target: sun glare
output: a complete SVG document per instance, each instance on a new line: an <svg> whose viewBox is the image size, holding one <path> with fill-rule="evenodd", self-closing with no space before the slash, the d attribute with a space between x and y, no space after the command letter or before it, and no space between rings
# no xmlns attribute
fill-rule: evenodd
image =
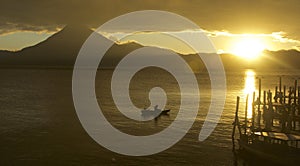
<svg viewBox="0 0 300 166"><path fill-rule="evenodd" d="M254 59L260 56L263 50L267 48L266 47L264 43L259 39L255 38L247 38L241 40L235 44L233 46L232 52L234 55L242 57L248 59Z"/></svg>
<svg viewBox="0 0 300 166"><path fill-rule="evenodd" d="M252 107L253 95L253 91L254 93L256 89L255 88L255 80L256 74L255 72L251 70L247 70L245 73L245 84L244 91L245 99L248 94L248 105L246 109L247 109L247 117L250 118L252 117Z"/></svg>

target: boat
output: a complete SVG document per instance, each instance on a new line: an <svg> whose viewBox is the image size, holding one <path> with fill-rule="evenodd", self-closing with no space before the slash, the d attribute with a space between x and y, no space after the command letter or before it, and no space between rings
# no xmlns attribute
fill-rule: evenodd
<svg viewBox="0 0 300 166"><path fill-rule="evenodd" d="M152 116L157 117L163 115L168 115L171 110L170 109L164 110L157 109L155 110L143 109L145 110L141 110L142 116Z"/></svg>
<svg viewBox="0 0 300 166"><path fill-rule="evenodd" d="M146 109L141 110L142 116L149 116L158 117L162 115L168 115L168 114L170 111L170 109L164 110L158 109L158 105L155 105L154 108L154 110Z"/></svg>
<svg viewBox="0 0 300 166"><path fill-rule="evenodd" d="M300 161L299 157L300 155L300 147L299 149L300 136L298 135L279 132L260 132L254 132L248 135L242 134L238 140L239 146L238 153L247 153L248 155L268 161L281 165L299 165Z"/></svg>
<svg viewBox="0 0 300 166"><path fill-rule="evenodd" d="M170 109L166 109L168 110L164 110L159 114L164 115L168 115L170 111Z"/></svg>

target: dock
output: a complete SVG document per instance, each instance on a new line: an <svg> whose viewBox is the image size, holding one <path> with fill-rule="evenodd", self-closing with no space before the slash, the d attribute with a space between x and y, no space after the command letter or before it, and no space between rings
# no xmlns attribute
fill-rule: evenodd
<svg viewBox="0 0 300 166"><path fill-rule="evenodd" d="M262 91L261 86L261 79L259 79L259 86L257 96L254 91L250 102L249 93L246 98L244 117L239 117L240 107L240 96L237 97L237 101L233 126L232 135L233 151L236 152L236 141L237 139L239 147L237 151L246 151L246 152L271 161L276 161L276 163L287 164L300 164L299 154L300 156L300 87L296 79L293 86L282 86L282 79L280 76L278 86L275 87L275 91L267 90ZM248 116L249 110L249 103L250 105L252 115ZM238 138L236 139L236 128L238 128Z"/></svg>
<svg viewBox="0 0 300 166"><path fill-rule="evenodd" d="M291 133L300 133L300 102L299 98L300 94L300 86L298 86L298 82L296 79L293 86L286 87L286 85L282 86L282 80L280 76L279 81L279 85L275 87L275 91L267 90L262 91L261 86L261 78L259 81L258 96L253 91L252 106L252 117L249 119L247 110L248 106L248 94L247 96L246 103L245 116L242 122L245 130L250 129L254 131L275 131Z"/></svg>

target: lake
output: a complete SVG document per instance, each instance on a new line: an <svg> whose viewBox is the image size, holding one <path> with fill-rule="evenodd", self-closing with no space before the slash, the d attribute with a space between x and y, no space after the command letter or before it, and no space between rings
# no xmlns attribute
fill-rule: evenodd
<svg viewBox="0 0 300 166"><path fill-rule="evenodd" d="M198 142L198 136L206 116L210 103L210 79L205 71L195 74L200 88L200 105L197 117L195 122L184 138L170 148L160 153L148 156L138 157L132 157L118 154L110 151L96 143L86 132L79 121L74 106L72 96L72 70L62 69L0 69L0 158L0 165L122 165L249 165L253 163L235 157L232 152L231 134L236 102L236 96L241 96L240 112L243 117L246 93L257 90L258 78L262 78L262 89L274 91L281 75L284 84L293 85L295 79L300 79L299 71L293 70L263 71L250 70L226 71L227 83L227 90L226 101L220 121L212 134L203 142ZM144 69L136 74L131 81L130 88L130 94L133 104L139 108L150 107L148 96L149 90L154 87L159 86L165 90L168 98L166 108L171 110L169 116L162 116L154 120L142 122L129 119L119 112L112 98L110 85L112 70L99 70L96 79L96 88L97 100L105 116L115 128L123 132L133 135L148 135L156 133L169 126L176 117L180 104L180 91L176 79L166 72L159 69Z"/></svg>

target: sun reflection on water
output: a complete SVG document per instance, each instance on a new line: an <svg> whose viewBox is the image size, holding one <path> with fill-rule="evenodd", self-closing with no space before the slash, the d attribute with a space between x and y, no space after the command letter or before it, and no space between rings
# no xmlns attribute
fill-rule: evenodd
<svg viewBox="0 0 300 166"><path fill-rule="evenodd" d="M251 118L252 116L252 111L253 95L253 91L254 93L256 89L255 88L255 79L256 73L252 70L247 70L245 73L245 86L243 91L245 98L246 101L247 95L249 95L248 98L247 115L248 118Z"/></svg>

